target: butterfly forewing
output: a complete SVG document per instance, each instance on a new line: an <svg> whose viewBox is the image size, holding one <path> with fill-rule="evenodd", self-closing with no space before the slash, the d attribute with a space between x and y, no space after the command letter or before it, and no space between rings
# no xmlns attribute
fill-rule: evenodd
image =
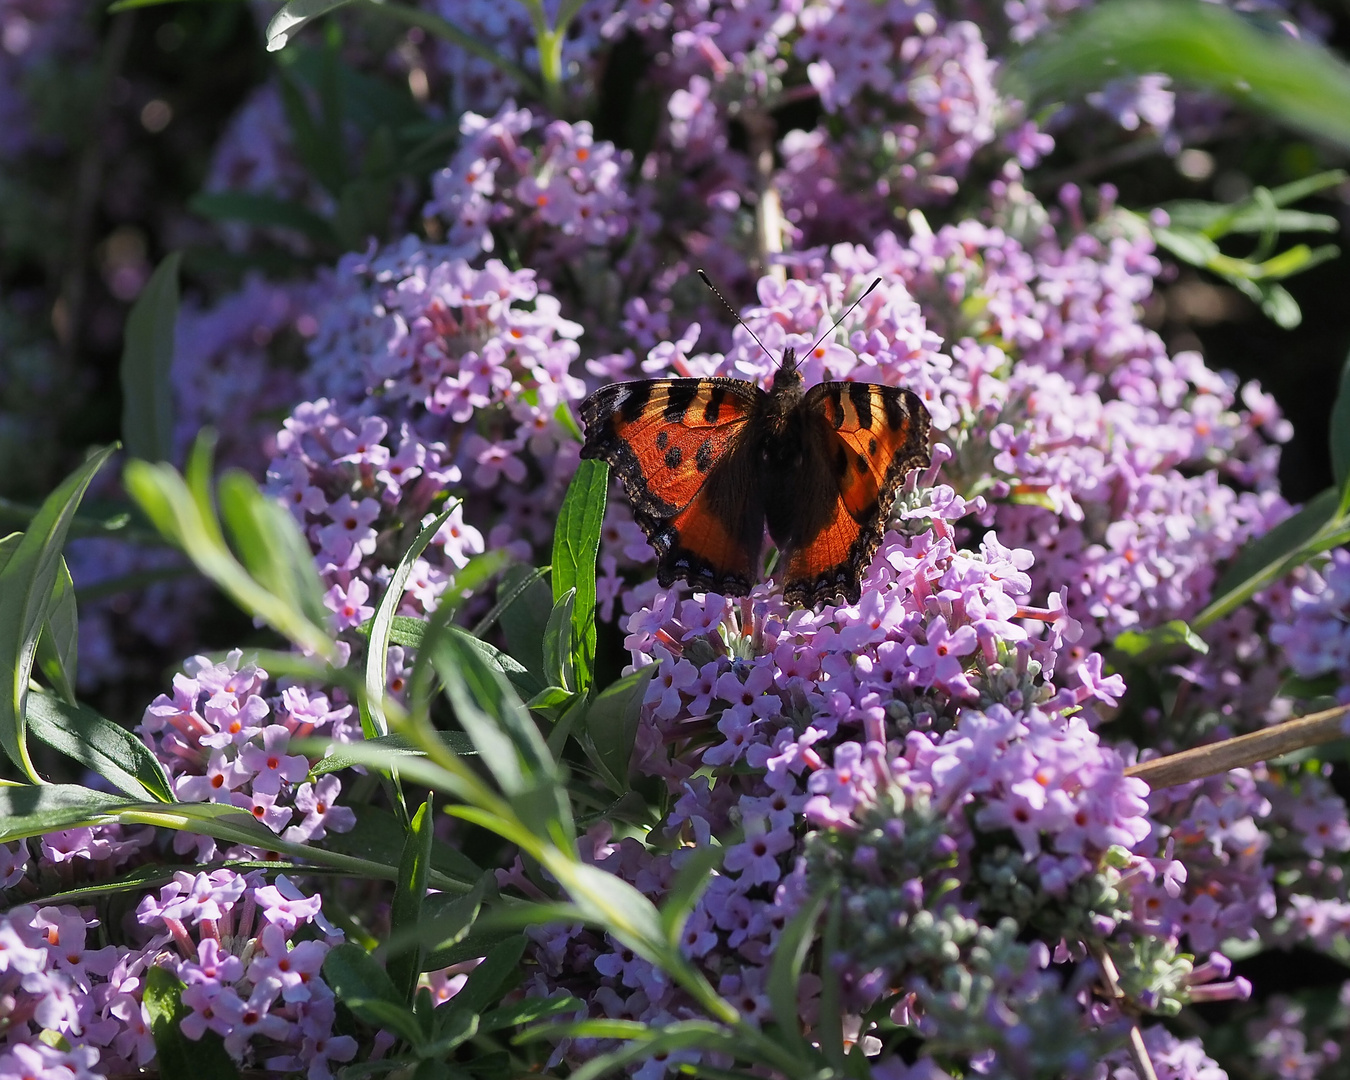
<svg viewBox="0 0 1350 1080"><path fill-rule="evenodd" d="M745 436L767 395L752 384L732 379L670 379L615 384L602 388L584 402L581 410L588 434L581 456L606 460L620 476L637 521L658 554L658 578L665 587L682 577L698 587L743 596L757 581L765 518L756 487L754 454Z"/></svg>

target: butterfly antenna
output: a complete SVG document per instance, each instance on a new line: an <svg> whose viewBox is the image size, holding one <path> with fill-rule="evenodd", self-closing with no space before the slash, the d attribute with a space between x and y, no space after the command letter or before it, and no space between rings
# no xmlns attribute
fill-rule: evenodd
<svg viewBox="0 0 1350 1080"><path fill-rule="evenodd" d="M744 321L739 314L719 291L705 272L701 268L696 271L700 278L726 308L735 320L739 324L747 331L769 358L777 363L773 355L748 325Z"/></svg>
<svg viewBox="0 0 1350 1080"><path fill-rule="evenodd" d="M834 323L802 356L809 357L818 345L837 329L838 327L867 296L881 284L883 278L877 277L869 286Z"/></svg>

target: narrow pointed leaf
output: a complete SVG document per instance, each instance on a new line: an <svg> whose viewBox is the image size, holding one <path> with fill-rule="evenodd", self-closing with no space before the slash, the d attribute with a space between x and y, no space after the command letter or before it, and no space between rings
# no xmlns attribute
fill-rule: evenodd
<svg viewBox="0 0 1350 1080"><path fill-rule="evenodd" d="M75 784L47 784L33 785L20 784L16 785L0 785L0 843L11 841L109 819L117 810L135 802L124 795L103 792Z"/></svg>
<svg viewBox="0 0 1350 1080"><path fill-rule="evenodd" d="M332 616L323 599L324 588L314 563L313 553L296 520L280 502L263 494L252 477L238 470L229 470L221 476L218 491L221 516L244 566L252 578L280 600L301 612L313 625L326 626Z"/></svg>
<svg viewBox="0 0 1350 1080"><path fill-rule="evenodd" d="M545 626L543 641L543 669L547 685L560 687L570 692L577 690L574 663L574 651L572 615L576 596L575 590L568 590L555 602Z"/></svg>
<svg viewBox="0 0 1350 1080"><path fill-rule="evenodd" d="M571 612L572 665L575 671L575 683L563 683L585 694L590 687L596 647L596 565L605 511L609 473L608 466L601 461L583 460L571 482L558 515L552 555L553 575L552 581L555 604L571 590L576 590Z"/></svg>
<svg viewBox="0 0 1350 1080"><path fill-rule="evenodd" d="M1210 602L1190 623L1192 629L1200 631L1238 606L1279 574L1293 567L1286 564L1330 525L1337 516L1340 493L1331 487L1310 500L1302 509L1258 539L1246 545L1230 564L1214 587Z"/></svg>
<svg viewBox="0 0 1350 1080"><path fill-rule="evenodd" d="M120 371L123 399L122 433L126 448L132 456L151 461L167 461L173 458L174 410L171 377L179 303L178 277L182 253L174 252L165 258L150 277L127 317Z"/></svg>
<svg viewBox="0 0 1350 1080"><path fill-rule="evenodd" d="M295 34L307 23L351 2L353 0L289 0L272 18L266 29L265 36L267 52L275 52L284 48Z"/></svg>
<svg viewBox="0 0 1350 1080"><path fill-rule="evenodd" d="M827 901L827 896L818 895L803 904L784 928L777 942L766 988L775 1020L790 1053L806 1058L810 1052L802 1035L798 990L807 955L813 941L815 928Z"/></svg>
<svg viewBox="0 0 1350 1080"><path fill-rule="evenodd" d="M361 718L363 731L367 739L389 734L384 705L388 678L387 660L392 624L415 564L455 508L457 502L448 506L421 530L401 559L390 578L370 625L370 635L365 668L365 694L361 701Z"/></svg>
<svg viewBox="0 0 1350 1080"><path fill-rule="evenodd" d="M72 704L76 702L75 686L78 668L78 613L74 585L63 556L57 574L47 618L40 636L35 660L40 670L65 701Z"/></svg>
<svg viewBox="0 0 1350 1080"><path fill-rule="evenodd" d="M629 790L629 770L643 702L649 684L657 669L657 664L651 664L622 677L603 690L588 707L583 722L582 746L610 789L621 796Z"/></svg>
<svg viewBox="0 0 1350 1080"><path fill-rule="evenodd" d="M396 935L414 929L421 919L426 892L434 827L433 795L429 796L411 820L400 861L399 874L392 902L390 918L390 933ZM421 947L416 945L409 950L387 957L386 970L396 990L409 1005L413 1001L420 972Z"/></svg>
<svg viewBox="0 0 1350 1080"><path fill-rule="evenodd" d="M133 733L83 706L70 704L55 696L39 692L29 694L27 705L27 723L33 736L105 778L134 799L169 803L174 801L171 785L162 765L149 748Z"/></svg>
<svg viewBox="0 0 1350 1080"><path fill-rule="evenodd" d="M533 569L522 566L512 568L503 578L499 591L498 605L473 628L474 636L482 636L494 621L500 620L506 640L507 651L537 679L541 690L547 683L544 677L543 639L544 633L553 604L549 587L541 579L549 571L543 568Z"/></svg>
<svg viewBox="0 0 1350 1080"><path fill-rule="evenodd" d="M490 949L480 964L473 969L461 990L448 1002L437 1009L438 1017L461 1011L480 1013L499 1000L507 979L520 972L520 962L526 943L525 937L520 935Z"/></svg>
<svg viewBox="0 0 1350 1080"><path fill-rule="evenodd" d="M93 477L116 448L111 446L93 455L45 500L0 573L0 748L34 783L40 780L27 752L25 736L26 697L40 633L48 617L55 586L63 564L62 553L68 531L79 504Z"/></svg>

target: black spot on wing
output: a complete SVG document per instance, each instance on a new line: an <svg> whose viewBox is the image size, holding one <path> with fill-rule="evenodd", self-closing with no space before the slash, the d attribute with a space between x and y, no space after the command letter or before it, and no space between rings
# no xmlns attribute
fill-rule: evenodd
<svg viewBox="0 0 1350 1080"><path fill-rule="evenodd" d="M665 454L664 461L667 468L671 470L677 469L680 465L682 461L682 450L678 445L669 447Z"/></svg>
<svg viewBox="0 0 1350 1080"><path fill-rule="evenodd" d="M867 458L860 454L856 456L854 464L855 469L860 476L864 476L868 474L870 467Z"/></svg>
<svg viewBox="0 0 1350 1080"><path fill-rule="evenodd" d="M699 447L696 453L695 464L699 472L706 474L711 468L715 461L714 449L711 440L705 440Z"/></svg>
<svg viewBox="0 0 1350 1080"><path fill-rule="evenodd" d="M878 450L879 445L876 437L869 438L868 451L869 455L875 456Z"/></svg>

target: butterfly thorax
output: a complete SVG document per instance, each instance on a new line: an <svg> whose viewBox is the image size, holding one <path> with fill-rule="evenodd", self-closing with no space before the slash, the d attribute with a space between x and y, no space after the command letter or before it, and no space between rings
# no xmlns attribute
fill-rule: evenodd
<svg viewBox="0 0 1350 1080"><path fill-rule="evenodd" d="M777 427L777 421L784 419L800 405L803 397L803 378L799 370L794 348L789 348L785 350L782 364L775 374L769 391L766 412L768 418Z"/></svg>

